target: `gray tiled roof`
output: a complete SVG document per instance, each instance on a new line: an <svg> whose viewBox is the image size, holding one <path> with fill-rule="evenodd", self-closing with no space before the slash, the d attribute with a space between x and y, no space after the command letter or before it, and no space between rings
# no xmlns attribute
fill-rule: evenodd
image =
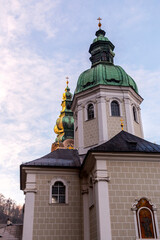
<svg viewBox="0 0 160 240"><path fill-rule="evenodd" d="M78 153L78 151L74 149L58 149L42 157L32 161L23 164L20 166L24 166L47 167L60 167L77 168L81 165Z"/></svg>
<svg viewBox="0 0 160 240"><path fill-rule="evenodd" d="M98 146L91 149L89 150L92 152L133 152L155 153L160 153L160 145L155 144L138 137L127 132L123 131L122 131L108 141Z"/></svg>

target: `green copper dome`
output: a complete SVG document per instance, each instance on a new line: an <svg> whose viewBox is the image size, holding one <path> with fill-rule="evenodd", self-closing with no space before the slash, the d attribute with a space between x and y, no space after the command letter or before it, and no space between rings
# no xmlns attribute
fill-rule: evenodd
<svg viewBox="0 0 160 240"><path fill-rule="evenodd" d="M126 73L122 67L114 65L114 46L106 36L105 38L105 31L100 29L96 32L96 38L94 39L92 44L90 45L89 52L91 55L90 60L92 64L91 69L89 69L85 71L80 75L78 80L77 85L75 92L75 94L83 91L92 87L96 86L100 84L104 85L121 86L132 87L135 92L138 93L138 89L136 84L134 80Z"/></svg>
<svg viewBox="0 0 160 240"><path fill-rule="evenodd" d="M76 88L75 93L78 93L97 85L101 84L103 85L122 86L132 87L135 91L137 93L138 93L138 89L136 84L134 80L119 66L118 66L111 64L99 64L94 67L83 72L79 77Z"/></svg>

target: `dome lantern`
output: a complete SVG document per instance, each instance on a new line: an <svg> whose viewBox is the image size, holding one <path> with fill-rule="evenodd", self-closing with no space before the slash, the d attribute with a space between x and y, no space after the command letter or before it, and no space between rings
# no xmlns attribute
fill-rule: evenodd
<svg viewBox="0 0 160 240"><path fill-rule="evenodd" d="M113 64L113 59L115 55L113 51L114 50L114 46L105 35L106 34L104 30L102 30L99 26L99 30L95 32L96 37L91 45L89 49L89 53L91 54L90 60L92 63L92 67L93 67L98 64L101 63L109 64Z"/></svg>

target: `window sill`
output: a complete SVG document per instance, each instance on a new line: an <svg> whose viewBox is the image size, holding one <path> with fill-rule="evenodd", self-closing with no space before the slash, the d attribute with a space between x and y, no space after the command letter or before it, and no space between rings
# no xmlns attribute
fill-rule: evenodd
<svg viewBox="0 0 160 240"><path fill-rule="evenodd" d="M60 206L65 206L70 204L67 203L49 203L49 205Z"/></svg>
<svg viewBox="0 0 160 240"><path fill-rule="evenodd" d="M97 118L91 118L93 119L88 119L84 121L86 122L91 121Z"/></svg>

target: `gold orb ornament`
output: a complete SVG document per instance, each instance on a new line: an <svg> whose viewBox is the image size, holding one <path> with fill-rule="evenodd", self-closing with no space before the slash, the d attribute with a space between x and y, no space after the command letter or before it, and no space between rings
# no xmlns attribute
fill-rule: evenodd
<svg viewBox="0 0 160 240"><path fill-rule="evenodd" d="M103 20L99 17L97 20L99 21L98 26L100 30L102 25L100 21Z"/></svg>

